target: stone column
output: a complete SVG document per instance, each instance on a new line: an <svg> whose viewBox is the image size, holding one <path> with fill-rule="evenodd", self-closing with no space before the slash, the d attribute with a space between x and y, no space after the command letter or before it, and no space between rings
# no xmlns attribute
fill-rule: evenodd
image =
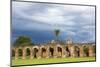
<svg viewBox="0 0 100 67"><path fill-rule="evenodd" d="M15 49L15 60L19 59L18 58L18 49Z"/></svg>
<svg viewBox="0 0 100 67"><path fill-rule="evenodd" d="M83 57L84 55L83 47L81 45L80 47L80 57Z"/></svg>
<svg viewBox="0 0 100 67"><path fill-rule="evenodd" d="M62 50L62 58L65 58L66 56L65 51L65 47L63 47Z"/></svg>
<svg viewBox="0 0 100 67"><path fill-rule="evenodd" d="M49 49L49 47L47 47L46 52L46 56L47 54L46 58L49 58L50 56L49 52L50 54Z"/></svg>
<svg viewBox="0 0 100 67"><path fill-rule="evenodd" d="M54 50L54 58L57 58L57 47L55 45Z"/></svg>
<svg viewBox="0 0 100 67"><path fill-rule="evenodd" d="M89 46L89 56L92 57L93 57L93 46Z"/></svg>
<svg viewBox="0 0 100 67"><path fill-rule="evenodd" d="M70 49L71 57L75 57L75 49L73 45L71 48L70 46Z"/></svg>
<svg viewBox="0 0 100 67"><path fill-rule="evenodd" d="M22 58L22 59L26 59L26 50L25 49L21 50L23 51Z"/></svg>
<svg viewBox="0 0 100 67"><path fill-rule="evenodd" d="M38 50L38 51L37 55L38 54L37 58L40 59L41 57L41 51L42 51L40 47Z"/></svg>
<svg viewBox="0 0 100 67"><path fill-rule="evenodd" d="M33 51L34 50L30 49L30 59L33 59Z"/></svg>

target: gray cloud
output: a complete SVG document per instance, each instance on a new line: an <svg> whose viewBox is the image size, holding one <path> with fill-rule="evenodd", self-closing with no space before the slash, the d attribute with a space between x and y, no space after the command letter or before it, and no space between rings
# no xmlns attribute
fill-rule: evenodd
<svg viewBox="0 0 100 67"><path fill-rule="evenodd" d="M65 35L68 34L68 35L77 36L80 38L85 38L89 40L95 40L95 33L94 35L95 31L95 9L94 7L86 6L82 6L66 5L58 5L52 4L54 5L50 4L31 3L21 2L13 2L13 5L12 9L13 7L12 13L13 11L13 26L15 29L30 30L36 29L37 30L52 30L56 28L57 28L66 33ZM18 25L19 27L15 26ZM17 19L17 23L16 21Z"/></svg>

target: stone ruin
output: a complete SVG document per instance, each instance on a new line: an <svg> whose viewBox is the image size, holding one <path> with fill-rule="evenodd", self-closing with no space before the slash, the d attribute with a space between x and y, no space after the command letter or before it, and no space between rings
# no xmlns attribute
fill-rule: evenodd
<svg viewBox="0 0 100 67"><path fill-rule="evenodd" d="M30 58L31 59L38 58L36 59L45 58L60 58L75 57L95 57L95 52L96 54L95 49L96 47L94 43L76 43L76 44L71 41L67 41L66 44L57 43L56 41L52 40L50 43L46 44L42 45L44 44L40 45L32 46L16 47L12 47L12 57L15 59L21 58L22 59ZM87 49L85 52L84 48L88 48Z"/></svg>

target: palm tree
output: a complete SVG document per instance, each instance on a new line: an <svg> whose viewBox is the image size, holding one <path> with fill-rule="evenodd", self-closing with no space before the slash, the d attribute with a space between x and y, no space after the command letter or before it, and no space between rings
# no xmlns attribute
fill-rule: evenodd
<svg viewBox="0 0 100 67"><path fill-rule="evenodd" d="M58 40L58 38L60 31L59 29L55 29L54 31L56 36L56 40Z"/></svg>

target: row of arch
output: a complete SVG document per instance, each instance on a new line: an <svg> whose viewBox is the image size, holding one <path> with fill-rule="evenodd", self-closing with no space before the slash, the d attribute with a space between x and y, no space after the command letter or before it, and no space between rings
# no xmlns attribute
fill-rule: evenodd
<svg viewBox="0 0 100 67"><path fill-rule="evenodd" d="M31 58L29 59L38 58L49 58L58 57L56 58L65 57L78 57L91 56L95 56L95 46L70 46L72 47L58 45L56 46L40 46L26 47L21 47L13 48L12 51L12 57L16 59L20 58L22 59Z"/></svg>

